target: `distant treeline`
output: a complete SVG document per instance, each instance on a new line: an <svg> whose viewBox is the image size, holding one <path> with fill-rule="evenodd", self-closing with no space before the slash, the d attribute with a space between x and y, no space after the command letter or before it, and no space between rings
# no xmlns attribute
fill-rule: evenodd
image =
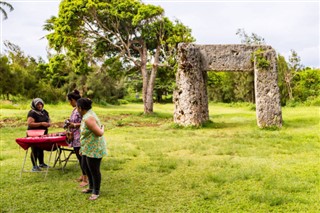
<svg viewBox="0 0 320 213"><path fill-rule="evenodd" d="M102 65L95 65L90 67L90 71L86 73L77 73L72 70L71 65L66 56L58 54L50 57L49 63L40 58L36 59L26 56L18 46L8 43L7 45L8 49L7 54L0 56L0 93L2 99L15 100L28 100L39 96L49 103L54 103L66 100L66 94L74 89L80 90L83 96L88 97L102 104L118 104L130 102L142 102L142 76L132 68L124 67L121 62L115 58L111 58ZM281 95L281 101L282 105L293 104L300 102L307 103L311 105L320 105L320 69L303 68L296 53L293 51L288 63L283 56L278 55L278 83ZM250 102L254 103L254 78L253 73L230 72L208 72L208 93L209 101L218 102ZM159 69L155 83L154 98L155 102L172 102L172 95L175 85L175 73L176 69L168 69L164 67Z"/></svg>

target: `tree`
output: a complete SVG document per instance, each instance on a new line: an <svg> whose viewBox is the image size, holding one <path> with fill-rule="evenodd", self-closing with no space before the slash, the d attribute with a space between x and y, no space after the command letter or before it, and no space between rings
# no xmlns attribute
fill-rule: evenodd
<svg viewBox="0 0 320 213"><path fill-rule="evenodd" d="M11 92L12 84L14 83L13 80L12 74L10 69L9 62L8 58L5 56L0 56L0 72L1 76L0 81L0 92L8 101L9 99L9 94L13 93Z"/></svg>
<svg viewBox="0 0 320 213"><path fill-rule="evenodd" d="M120 1L112 0L105 1L91 0L62 0L58 16L54 21L53 28L53 32L47 36L50 46L54 48L58 51L64 49L73 57L78 59L78 65L100 63L97 61L104 61L111 57L118 57L128 67L134 66L139 68L143 81L143 91L144 113L153 113L153 93L158 67L167 65L167 59L174 53L177 43L194 41L191 35L191 30L178 21L173 23L163 15L164 11L161 7L152 5L146 5L140 1L124 0Z"/></svg>
<svg viewBox="0 0 320 213"><path fill-rule="evenodd" d="M234 92L237 98L243 101L250 101L254 103L255 101L255 95L254 90L255 92L254 85L254 74L255 73L252 72L248 73L237 73L234 75L235 81L235 90ZM238 29L236 33L240 38L242 44L255 45L264 45L265 43L265 39L260 36L252 32L250 37L247 33L246 33L244 29Z"/></svg>
<svg viewBox="0 0 320 213"><path fill-rule="evenodd" d="M58 101L62 99L62 101L64 96L61 89L52 84L51 79L52 76L48 76L47 74L49 67L40 57L38 61L31 57L24 54L20 47L8 41L4 41L5 50L8 61L7 63L9 67L9 73L1 75L1 79L4 83L1 82L1 88L6 87L5 90L7 98L11 95L19 96L25 98L34 98L40 95L45 101L50 102ZM6 68L5 66L1 65L1 68ZM4 93L4 90L1 92Z"/></svg>
<svg viewBox="0 0 320 213"><path fill-rule="evenodd" d="M278 82L281 100L281 104L284 106L289 98L288 88L285 79L286 73L288 73L289 68L284 56L278 54L277 60L278 76Z"/></svg>
<svg viewBox="0 0 320 213"><path fill-rule="evenodd" d="M234 80L231 75L235 73L225 72L209 72L208 75L208 97L210 101L230 103L230 102L235 101L234 86Z"/></svg>
<svg viewBox="0 0 320 213"><path fill-rule="evenodd" d="M293 79L293 83L294 87L292 89L293 94L295 101L305 101L309 99L310 100L314 99L320 95L320 70L318 69L303 69L296 73Z"/></svg>
<svg viewBox="0 0 320 213"><path fill-rule="evenodd" d="M10 11L10 12L14 10L13 6L10 4L6 2L2 1L0 1L0 10L4 17L3 19L7 19L8 18L7 11L6 13L5 9L3 9L2 5L8 7Z"/></svg>
<svg viewBox="0 0 320 213"><path fill-rule="evenodd" d="M172 94L174 90L175 84L175 70L170 68L171 67L159 67L158 72L158 74L156 80L155 88L156 100L158 103L162 102L162 95Z"/></svg>
<svg viewBox="0 0 320 213"><path fill-rule="evenodd" d="M5 81L3 86L6 87L7 99L9 99L9 95L17 95L22 94L24 93L26 88L24 84L27 80L26 75L25 76L27 67L31 64L29 60L24 54L20 47L8 41L4 41L4 45L6 49L5 52L7 52L7 56L9 69L9 74L8 72L6 76L5 74L4 77Z"/></svg>
<svg viewBox="0 0 320 213"><path fill-rule="evenodd" d="M241 42L242 44L257 45L264 45L265 43L265 39L260 36L254 33L250 34L252 35L250 36L246 33L244 29L241 29L239 28L236 33L236 35L237 35L241 38Z"/></svg>
<svg viewBox="0 0 320 213"><path fill-rule="evenodd" d="M301 59L300 58L295 50L291 50L291 54L289 57L288 69L287 72L284 73L284 79L286 83L288 90L289 99L291 100L293 99L292 86L292 81L294 77L296 74L296 72L300 71L303 67L300 63Z"/></svg>

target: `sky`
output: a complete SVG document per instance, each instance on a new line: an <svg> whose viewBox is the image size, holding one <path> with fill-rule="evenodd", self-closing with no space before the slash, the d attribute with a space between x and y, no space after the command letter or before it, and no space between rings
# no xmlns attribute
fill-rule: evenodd
<svg viewBox="0 0 320 213"><path fill-rule="evenodd" d="M157 1L153 0L144 0L143 3L158 5L164 9L165 15L171 20L178 19L185 25L192 29L192 34L195 38L197 44L241 44L241 39L236 33L238 29L243 29L249 35L254 33L265 39L266 44L271 46L288 60L291 50L295 50L301 58L301 64L311 67L320 68L320 46L319 42L320 36L320 0L306 0L302 1L296 0L248 0L244 1L238 0L226 0L222 1L206 0L161 0ZM1 54L5 51L3 41L7 40L19 46L24 53L35 58L41 57L47 61L47 52L48 44L44 37L47 32L42 30L45 21L52 16L57 16L60 1L56 0L6 0L14 7L14 11L9 12L7 7L2 7L8 11L8 19L4 20L0 14L1 24L0 28Z"/></svg>

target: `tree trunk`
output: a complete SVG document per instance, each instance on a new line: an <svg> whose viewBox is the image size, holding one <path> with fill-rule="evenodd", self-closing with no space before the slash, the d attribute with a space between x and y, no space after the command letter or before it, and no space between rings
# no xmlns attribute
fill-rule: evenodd
<svg viewBox="0 0 320 213"><path fill-rule="evenodd" d="M160 46L158 46L156 50L156 52L154 56L154 62L151 70L150 77L146 69L146 64L147 54L142 54L145 56L145 60L142 60L145 62L144 68L145 69L141 70L143 75L143 90L144 100L143 98L144 106L144 113L147 114L153 113L153 103L154 105L153 97L153 93L155 82L155 80L158 68L160 51ZM144 49L143 52L147 53L147 49Z"/></svg>
<svg viewBox="0 0 320 213"><path fill-rule="evenodd" d="M149 110L149 109L146 103L147 103L147 96L149 76L148 73L146 66L147 62L147 50L145 44L143 44L143 45L140 56L141 60L141 71L143 80L142 97L144 105L144 114L146 114L150 113Z"/></svg>
<svg viewBox="0 0 320 213"><path fill-rule="evenodd" d="M153 63L151 72L150 77L148 84L148 91L147 101L148 107L152 110L149 112L153 112L153 94L155 83L155 81L157 73L159 63L160 49L161 49L160 45L158 45L156 51L155 55L154 56L154 63Z"/></svg>

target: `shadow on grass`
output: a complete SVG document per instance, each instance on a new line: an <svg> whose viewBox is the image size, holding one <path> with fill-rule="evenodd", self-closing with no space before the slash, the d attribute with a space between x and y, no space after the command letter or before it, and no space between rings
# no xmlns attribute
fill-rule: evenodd
<svg viewBox="0 0 320 213"><path fill-rule="evenodd" d="M227 129L239 127L243 127L243 126L247 125L251 126L253 124L249 123L237 123L233 122L227 123L223 122L219 123L209 120L202 124L197 126L195 125L193 125L185 126L174 123L171 126L171 128L176 129L184 129L188 130L193 129Z"/></svg>
<svg viewBox="0 0 320 213"><path fill-rule="evenodd" d="M129 159L119 159L109 158L101 165L101 169L104 170L108 170L106 171L111 170L115 171L118 170L122 170L124 165L128 160L129 162Z"/></svg>
<svg viewBox="0 0 320 213"><path fill-rule="evenodd" d="M105 116L101 116L101 120L104 122L108 123L112 126L117 127L131 126L136 127L148 127L159 126L165 123L171 122L173 116L169 113L154 113L150 114L136 113L120 113L120 114Z"/></svg>
<svg viewBox="0 0 320 213"><path fill-rule="evenodd" d="M203 128L214 129L218 129L233 128L241 126L243 126L243 124L237 123L232 122L228 123L223 122L219 123L214 122L210 120L208 121L203 124L202 125Z"/></svg>
<svg viewBox="0 0 320 213"><path fill-rule="evenodd" d="M300 117L298 118L288 118L283 121L283 127L290 128L300 128L298 127L305 128L303 127L308 126L319 125L319 121L320 121L319 117L311 117L313 118L307 117Z"/></svg>

